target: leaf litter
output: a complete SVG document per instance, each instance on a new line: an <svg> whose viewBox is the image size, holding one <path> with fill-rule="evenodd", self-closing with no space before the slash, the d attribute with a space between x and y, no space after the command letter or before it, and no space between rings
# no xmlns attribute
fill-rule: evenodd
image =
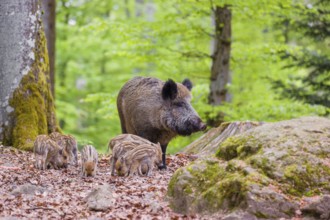
<svg viewBox="0 0 330 220"><path fill-rule="evenodd" d="M96 177L82 177L79 167L70 166L66 169L57 170L51 169L43 171L34 168L34 157L32 152L28 152L22 151L9 147L0 146L0 217L16 217L22 219L36 219L43 218L66 219L166 219L195 219L199 217L193 215L189 216L178 214L171 210L166 199L167 186L172 175L179 168L185 165L193 159L187 155L182 154L174 155L168 155L167 160L168 167L166 171L155 171L150 177L142 176L126 177L110 176L109 155L100 155L98 170ZM88 208L85 198L93 189L106 184L110 185L114 191L111 192L115 203L105 211L92 211ZM41 187L31 193L27 194L11 194L15 190L23 185L29 185Z"/></svg>

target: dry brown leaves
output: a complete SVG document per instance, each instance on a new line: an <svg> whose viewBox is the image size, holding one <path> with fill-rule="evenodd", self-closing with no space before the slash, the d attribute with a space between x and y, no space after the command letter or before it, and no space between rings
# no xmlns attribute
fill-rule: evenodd
<svg viewBox="0 0 330 220"><path fill-rule="evenodd" d="M85 178L81 176L79 167L69 167L68 169L43 171L35 169L33 165L34 159L32 152L24 152L11 148L0 147L0 217L7 217L11 216L19 218L32 219L48 218L61 219L82 219L86 218L117 219L193 219L197 216L186 216L174 213L169 207L166 198L167 186L170 179L173 174L178 168L187 164L192 158L182 154L175 156L168 156L167 163L169 168L165 171L154 171L151 177L124 177L110 176L109 164L109 158L105 156L100 157L98 174L95 178L91 177ZM84 199L96 186L106 184L112 185L114 189L113 195L115 199L114 205L105 212L97 212L89 210ZM32 195L23 194L16 197L10 193L19 186L27 183L45 188L45 192L37 192Z"/></svg>

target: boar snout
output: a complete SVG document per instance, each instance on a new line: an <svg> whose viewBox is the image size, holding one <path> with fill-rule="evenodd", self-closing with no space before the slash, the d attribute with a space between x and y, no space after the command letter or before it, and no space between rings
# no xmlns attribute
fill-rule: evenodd
<svg viewBox="0 0 330 220"><path fill-rule="evenodd" d="M201 122L199 131L204 131L207 127L207 125L206 124Z"/></svg>
<svg viewBox="0 0 330 220"><path fill-rule="evenodd" d="M186 135L190 135L194 132L196 132L201 131L206 129L206 124L204 124L200 118L190 118L192 119L188 119L184 124L183 127L177 126L176 128L176 132L177 130L178 134L186 136Z"/></svg>
<svg viewBox="0 0 330 220"><path fill-rule="evenodd" d="M204 124L200 118L196 118L198 119L195 119L194 126L194 132L201 131L205 130L207 126L205 123Z"/></svg>

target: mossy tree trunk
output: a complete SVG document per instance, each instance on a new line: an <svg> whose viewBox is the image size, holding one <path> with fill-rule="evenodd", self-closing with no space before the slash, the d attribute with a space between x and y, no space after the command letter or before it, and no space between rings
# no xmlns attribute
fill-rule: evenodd
<svg viewBox="0 0 330 220"><path fill-rule="evenodd" d="M59 129L56 122L54 103L50 89L49 70L49 61L44 31L42 26L40 1L36 0L1 0L0 7L0 34L1 38L0 45L0 70L1 82L0 89L0 140L6 145L11 145L20 149L31 150L35 139L38 134L46 134Z"/></svg>

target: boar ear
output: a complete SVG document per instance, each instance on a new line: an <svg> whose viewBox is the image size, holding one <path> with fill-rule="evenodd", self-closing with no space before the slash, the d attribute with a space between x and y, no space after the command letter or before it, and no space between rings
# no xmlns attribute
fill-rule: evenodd
<svg viewBox="0 0 330 220"><path fill-rule="evenodd" d="M177 85L172 79L168 79L170 80L166 81L163 87L162 92L162 98L165 100L169 99L172 100L176 98L178 92Z"/></svg>
<svg viewBox="0 0 330 220"><path fill-rule="evenodd" d="M187 87L190 92L193 86L192 82L187 78L183 80L182 84L186 87Z"/></svg>

